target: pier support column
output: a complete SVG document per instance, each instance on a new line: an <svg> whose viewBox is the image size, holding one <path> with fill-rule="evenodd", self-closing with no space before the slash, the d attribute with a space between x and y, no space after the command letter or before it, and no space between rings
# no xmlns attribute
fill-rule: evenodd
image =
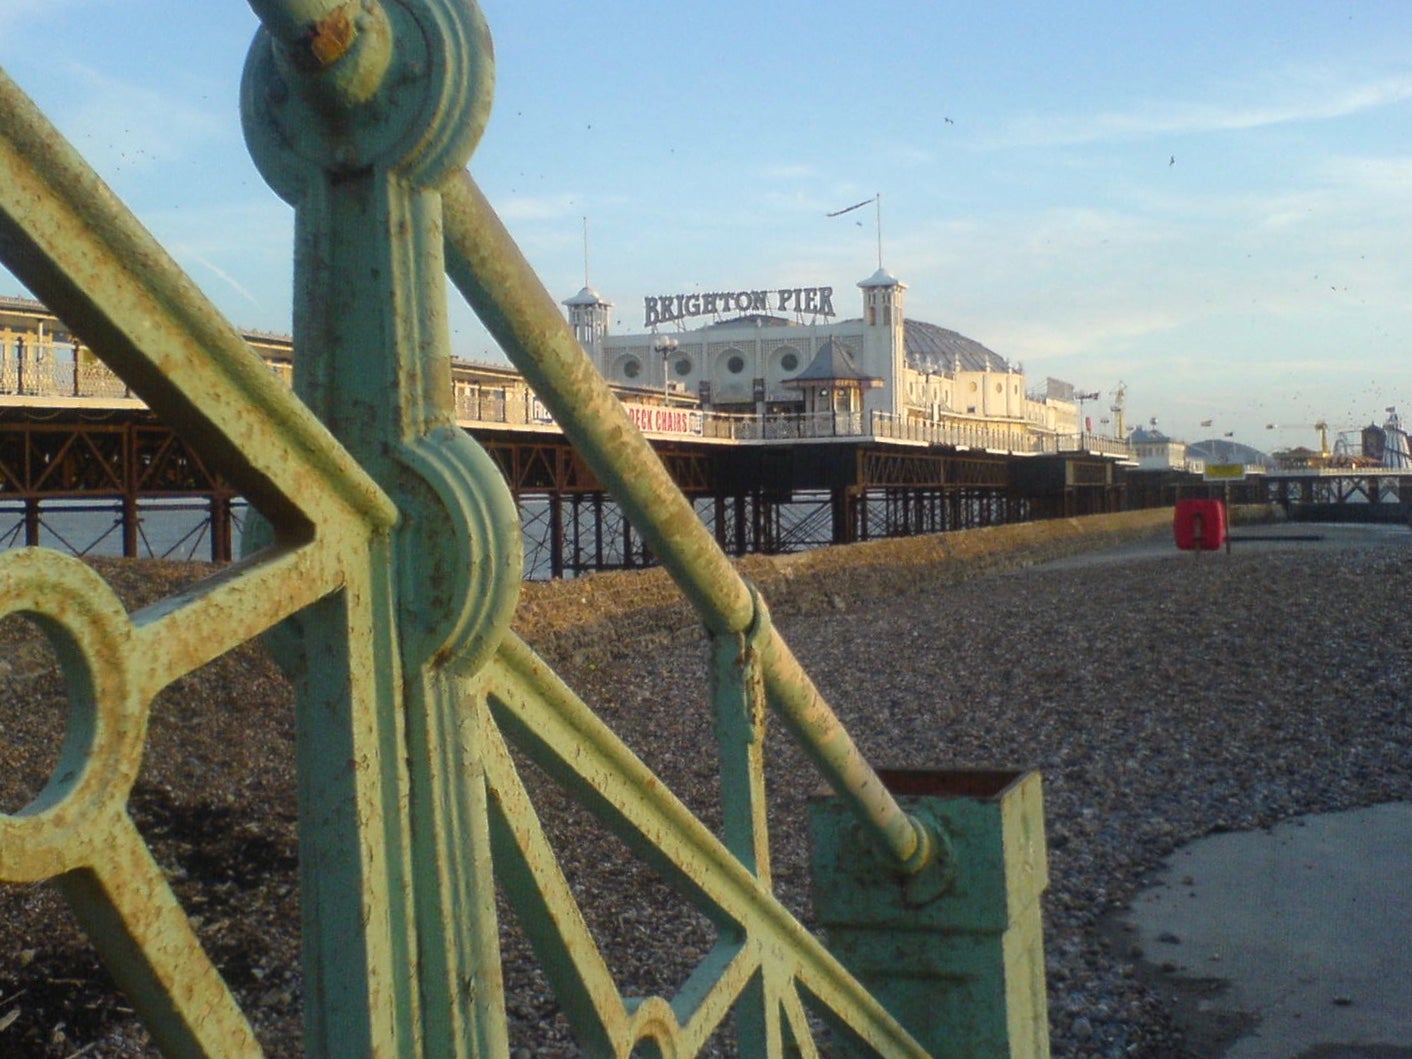
<svg viewBox="0 0 1412 1059"><path fill-rule="evenodd" d="M211 496L209 508L211 561L215 563L229 563L233 557L232 497L222 492Z"/></svg>
<svg viewBox="0 0 1412 1059"><path fill-rule="evenodd" d="M849 808L831 794L813 800L815 908L834 952L932 1056L965 1059L1043 1059L1049 1055L1047 1007L1039 898L1048 881L1040 776L1035 772L989 770L879 771L884 783L909 814L932 823L951 848L942 861L953 874L902 876L862 834Z"/></svg>
<svg viewBox="0 0 1412 1059"><path fill-rule="evenodd" d="M24 518L25 544L29 547L36 547L40 545L41 518L40 503L38 498L30 497L25 500Z"/></svg>
<svg viewBox="0 0 1412 1059"><path fill-rule="evenodd" d="M554 579L562 579L565 573L564 526L563 493L556 487L550 492L548 500L549 509L550 559L550 576Z"/></svg>
<svg viewBox="0 0 1412 1059"><path fill-rule="evenodd" d="M832 490L831 495L832 519L832 544L849 544L867 538L866 521L860 536L858 514L860 507L859 495L851 487L840 487Z"/></svg>
<svg viewBox="0 0 1412 1059"><path fill-rule="evenodd" d="M140 533L139 535L140 519L136 495L130 491L122 497L121 510L121 531L123 554L125 558L139 558Z"/></svg>

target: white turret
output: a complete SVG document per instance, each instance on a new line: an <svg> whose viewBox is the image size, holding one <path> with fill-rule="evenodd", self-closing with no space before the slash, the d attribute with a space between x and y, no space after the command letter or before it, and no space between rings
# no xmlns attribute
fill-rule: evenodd
<svg viewBox="0 0 1412 1059"><path fill-rule="evenodd" d="M608 333L609 321L609 311L613 304L608 302L589 286L585 286L580 292L562 303L568 308L569 322L579 343L601 369L606 368L602 362L603 340Z"/></svg>
<svg viewBox="0 0 1412 1059"><path fill-rule="evenodd" d="M907 286L881 266L870 278L857 283L863 293L864 309L864 336L859 367L865 374L886 380L883 387L867 394L866 411L878 410L897 415L904 414L906 401L904 368L905 362L904 293Z"/></svg>

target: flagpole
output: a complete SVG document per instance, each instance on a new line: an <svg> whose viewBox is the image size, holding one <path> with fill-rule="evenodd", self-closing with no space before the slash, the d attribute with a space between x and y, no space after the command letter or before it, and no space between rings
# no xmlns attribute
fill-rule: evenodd
<svg viewBox="0 0 1412 1059"><path fill-rule="evenodd" d="M881 219L881 192L875 193L876 215L876 226L878 257L878 268L881 270L883 266L883 251Z"/></svg>

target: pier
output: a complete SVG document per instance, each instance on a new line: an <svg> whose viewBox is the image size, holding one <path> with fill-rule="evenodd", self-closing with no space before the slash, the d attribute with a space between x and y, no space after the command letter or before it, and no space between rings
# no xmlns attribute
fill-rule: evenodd
<svg viewBox="0 0 1412 1059"><path fill-rule="evenodd" d="M1123 510L1132 458L1128 445L1090 433L1046 436L999 422L931 423L875 411L745 414L703 409L697 401L668 390L617 386L613 390L716 540L731 555L787 553L827 545ZM9 298L10 322L0 333L0 540L9 545L47 543L78 554L111 537L127 557L168 552L146 531L148 522L182 513L190 527L178 535L179 557L229 561L237 550L244 504L239 494L40 304ZM655 565L656 558L521 376L511 368L453 361L455 421L482 445L498 464L520 509L528 577L544 578ZM295 354L289 337L248 331L243 336L277 377L292 384ZM54 532L52 516L62 513L91 516L94 532L84 539Z"/></svg>
<svg viewBox="0 0 1412 1059"><path fill-rule="evenodd" d="M1043 436L998 426L918 423L879 412L742 414L703 410L696 401L656 389L615 387L616 394L718 543L731 556L791 553L821 546L1165 506L1189 496L1226 497L1234 502L1277 505L1290 520L1407 522L1412 515L1412 470L1374 467L1254 468L1244 480L1227 487L1182 470L1145 471L1135 464L1130 446L1094 434ZM237 551L247 505L236 491L52 316L48 325L0 332L0 545L48 545L78 554L99 550L125 555L231 560ZM657 560L521 376L510 367L452 362L456 418L499 465L519 508L526 552L526 577L541 579L652 566ZM249 331L244 336L278 378L292 383L294 354L288 337ZM148 528L169 523L175 528L159 536ZM46 312L38 303L24 302L32 316Z"/></svg>

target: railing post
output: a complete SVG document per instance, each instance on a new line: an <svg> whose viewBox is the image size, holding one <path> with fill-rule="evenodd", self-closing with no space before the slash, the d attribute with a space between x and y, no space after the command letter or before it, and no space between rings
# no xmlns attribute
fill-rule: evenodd
<svg viewBox="0 0 1412 1059"><path fill-rule="evenodd" d="M305 902L306 1055L323 1059L358 1055L467 1059L505 1055L507 1048L481 748L463 712L481 668L499 646L515 604L522 566L517 508L494 462L456 425L444 282L441 186L464 168L488 116L492 67L489 38L477 7L468 0L361 0L250 0L265 25L249 52L242 92L242 116L251 152L267 181L296 209L295 391L394 501L400 521L345 592L306 620L291 662L300 696L301 864ZM356 787L347 776L363 765L340 757L358 724L376 724L379 782ZM367 617L354 643L329 632L357 609ZM343 828L341 842L323 817Z"/></svg>
<svg viewBox="0 0 1412 1059"><path fill-rule="evenodd" d="M910 771L879 773L908 810L929 821L952 845L948 855L911 877L888 870L836 797L819 797L813 803L815 908L836 955L868 986L929 1053L941 1059L1045 1059L1048 1055L1048 1021L1039 897L1049 882L1040 778L1037 773L997 771Z"/></svg>

